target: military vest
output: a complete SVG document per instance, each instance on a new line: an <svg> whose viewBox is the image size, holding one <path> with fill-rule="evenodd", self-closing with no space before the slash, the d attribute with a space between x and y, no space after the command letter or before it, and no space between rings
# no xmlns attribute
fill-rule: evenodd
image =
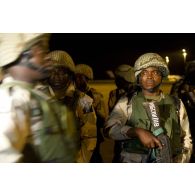
<svg viewBox="0 0 195 195"><path fill-rule="evenodd" d="M23 88L29 91L33 99L29 103L29 104L31 131L29 138L23 152L23 162L75 162L77 151L77 142L78 140L74 118L70 111L66 107L55 100L47 99L45 95L39 91L34 90L28 86L16 81L12 82L3 84L0 87L3 88L10 88L16 86Z"/></svg>
<svg viewBox="0 0 195 195"><path fill-rule="evenodd" d="M172 96L166 95L164 99L163 97L157 104L159 108L160 116L160 123L161 125L164 130L165 134L167 134L170 139L172 152L173 156L174 156L181 152L181 133L179 120L178 111L178 105L176 104L176 100ZM148 130L152 132L153 131L153 127L143 106L143 102L147 101L145 97L144 97L142 93L139 93L135 96L133 96L132 101L132 114L130 118L127 122L128 125L131 126ZM138 139L139 138L134 138L129 140L125 141L124 146L124 150L128 152L144 154L148 154L148 149L144 147Z"/></svg>

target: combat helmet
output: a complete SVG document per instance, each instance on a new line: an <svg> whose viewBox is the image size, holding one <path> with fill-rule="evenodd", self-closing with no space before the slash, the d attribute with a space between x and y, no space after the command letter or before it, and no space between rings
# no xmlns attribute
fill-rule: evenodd
<svg viewBox="0 0 195 195"><path fill-rule="evenodd" d="M144 69L150 67L158 67L160 72L161 72L163 77L167 77L169 74L169 70L167 66L167 63L165 61L159 54L155 53L148 53L141 55L136 61L134 67L135 76L137 79L137 77L141 72Z"/></svg>
<svg viewBox="0 0 195 195"><path fill-rule="evenodd" d="M0 33L0 67L6 66L16 61L24 51L26 51L32 47L34 45L40 41L44 41L43 43L47 45L43 45L48 48L49 34L41 33Z"/></svg>
<svg viewBox="0 0 195 195"><path fill-rule="evenodd" d="M75 66L77 67L76 68L75 73L78 74L82 74L86 76L89 80L93 80L93 72L92 68L88 65L84 64L79 64Z"/></svg>
<svg viewBox="0 0 195 195"><path fill-rule="evenodd" d="M125 81L133 83L135 82L134 70L132 66L131 68L131 66L126 64L121 64L123 65L119 65L115 70L114 73L116 77L118 76L124 79Z"/></svg>
<svg viewBox="0 0 195 195"><path fill-rule="evenodd" d="M75 64L72 58L67 52L60 50L57 50L50 52L48 55L50 58L52 62L52 65L55 66L63 66L69 69L70 71L75 72Z"/></svg>

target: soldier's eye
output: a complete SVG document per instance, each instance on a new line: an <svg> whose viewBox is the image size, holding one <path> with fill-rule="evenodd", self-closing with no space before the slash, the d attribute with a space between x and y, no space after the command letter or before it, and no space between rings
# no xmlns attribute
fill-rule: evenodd
<svg viewBox="0 0 195 195"><path fill-rule="evenodd" d="M154 70L153 72L152 70L152 75L157 76L157 75L161 75L160 71L156 70Z"/></svg>

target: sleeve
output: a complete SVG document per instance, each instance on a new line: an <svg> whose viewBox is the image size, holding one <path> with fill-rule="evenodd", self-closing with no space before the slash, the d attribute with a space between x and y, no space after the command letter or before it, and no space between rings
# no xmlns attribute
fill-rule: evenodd
<svg viewBox="0 0 195 195"><path fill-rule="evenodd" d="M108 133L109 137L115 140L122 140L129 139L129 138L126 134L129 129L130 128L132 128L126 124L128 119L129 118L130 118L132 111L132 106L130 105L128 105L128 98L126 97L118 101L113 110L110 114L105 124L104 133L106 134L105 130L106 131L108 131Z"/></svg>
<svg viewBox="0 0 195 195"><path fill-rule="evenodd" d="M0 162L19 162L22 156L22 151L25 145L27 137L29 130L29 119L26 118L29 116L26 111L26 106L23 105L23 100L24 96L20 99L8 96L6 93L0 93L1 95L0 110L0 122L1 126L0 131Z"/></svg>
<svg viewBox="0 0 195 195"><path fill-rule="evenodd" d="M94 108L96 112L96 114L100 124L101 124L101 126L102 128L107 117L107 112L106 107L103 96L102 94L98 92L94 97Z"/></svg>
<svg viewBox="0 0 195 195"><path fill-rule="evenodd" d="M108 110L110 114L113 109L116 103L116 90L114 90L109 93L108 104Z"/></svg>
<svg viewBox="0 0 195 195"><path fill-rule="evenodd" d="M180 99L180 113L179 113L181 129L182 133L183 143L183 149L182 153L178 159L178 162L185 163L189 162L191 157L192 151L192 140L190 131L189 124L188 116L186 110L182 101Z"/></svg>
<svg viewBox="0 0 195 195"><path fill-rule="evenodd" d="M80 149L78 153L77 162L89 162L89 161L96 146L97 140L97 133L96 120L97 120L94 108L92 104L93 100L89 96L85 95L84 96L80 96L77 107L77 116L79 121L80 133L80 138L81 144Z"/></svg>

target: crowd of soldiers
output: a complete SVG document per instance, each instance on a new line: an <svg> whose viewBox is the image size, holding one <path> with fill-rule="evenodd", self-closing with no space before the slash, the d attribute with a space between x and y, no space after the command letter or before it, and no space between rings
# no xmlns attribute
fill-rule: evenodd
<svg viewBox="0 0 195 195"><path fill-rule="evenodd" d="M61 163L65 162L72 163L98 163L103 162L100 150L100 146L106 137L115 141L113 162L134 162L138 163L153 162L194 162L193 148L194 136L193 130L194 126L193 116L195 103L194 77L194 62L190 63L186 71L186 77L173 87L171 94L165 94L160 89L161 81L169 75L169 70L163 58L158 53L147 53L140 56L136 61L134 67L126 64L120 65L114 70L116 89L110 92L108 103L108 114L102 93L90 87L89 82L94 79L92 68L86 64L75 64L71 56L65 51L57 50L48 52L50 34L35 33L23 34L0 34L0 65L2 73L2 81L0 87L0 121L1 125L0 134L0 162L52 162Z"/></svg>

